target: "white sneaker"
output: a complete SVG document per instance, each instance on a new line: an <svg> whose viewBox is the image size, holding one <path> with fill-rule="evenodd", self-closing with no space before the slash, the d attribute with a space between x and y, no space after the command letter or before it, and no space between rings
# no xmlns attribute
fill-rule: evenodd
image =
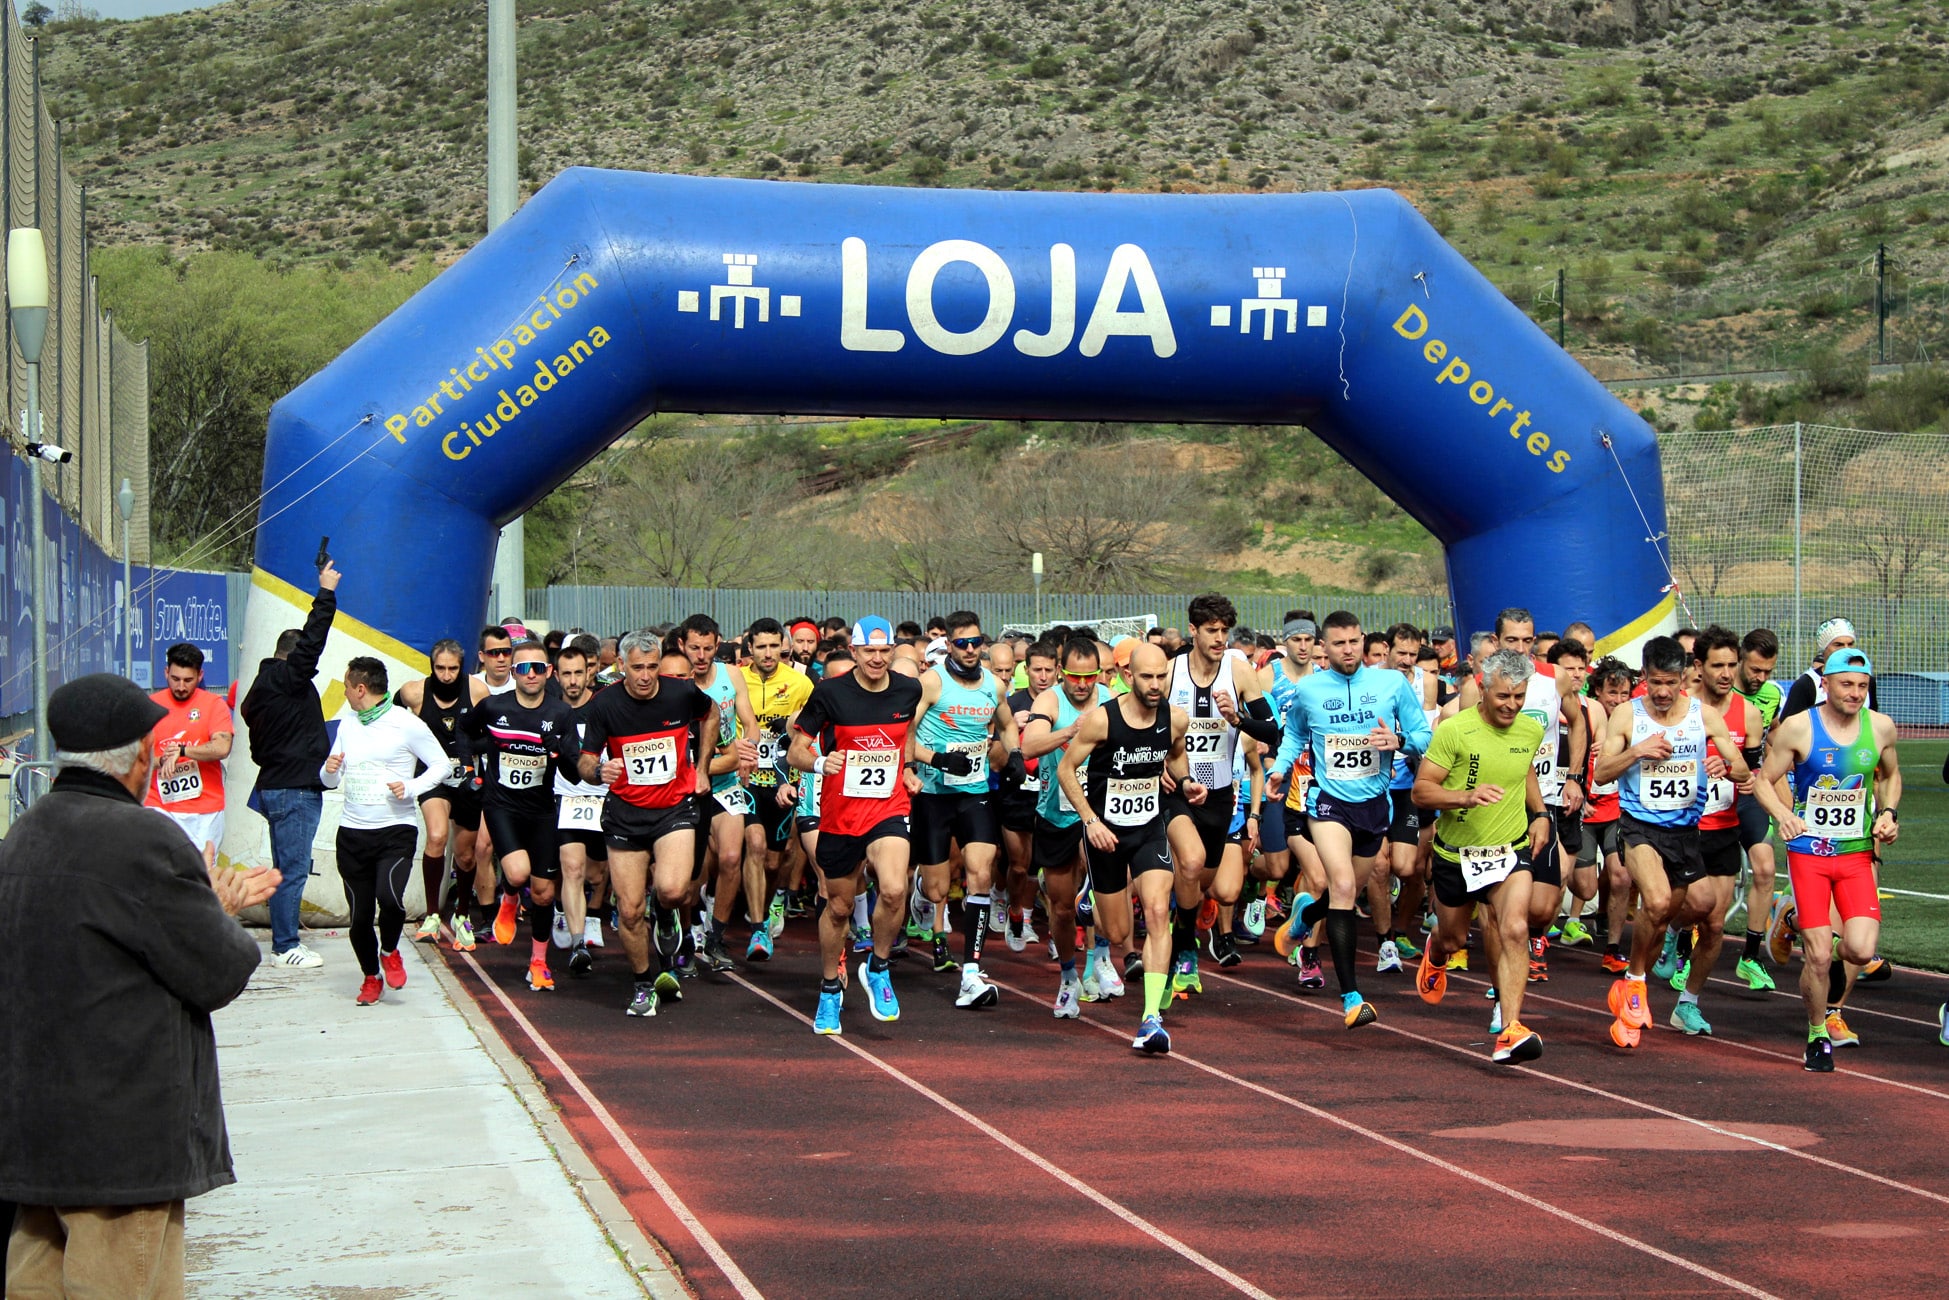
<svg viewBox="0 0 1949 1300"><path fill-rule="evenodd" d="M598 948L605 946L602 935L601 923L597 917L589 916L585 919L584 936L585 945Z"/></svg>
<svg viewBox="0 0 1949 1300"><path fill-rule="evenodd" d="M1384 940L1379 945L1379 955L1376 969L1376 973L1396 972L1402 970L1402 964L1396 944L1391 940Z"/></svg>
<svg viewBox="0 0 1949 1300"><path fill-rule="evenodd" d="M308 969L322 967L324 964L322 956L301 944L274 956L271 961L275 964L287 967Z"/></svg>
<svg viewBox="0 0 1949 1300"><path fill-rule="evenodd" d="M1106 998L1115 998L1124 996L1126 991L1124 980L1116 967L1116 963L1113 957L1107 960L1099 960L1096 965L1096 978L1102 994Z"/></svg>
<svg viewBox="0 0 1949 1300"><path fill-rule="evenodd" d="M960 988L956 998L956 1006L964 1008L995 1006L999 998L998 989L983 978L977 966L968 965L963 967Z"/></svg>
<svg viewBox="0 0 1949 1300"><path fill-rule="evenodd" d="M990 894L990 908L988 916L988 929L991 934L1004 934L1007 926L1007 900L996 890Z"/></svg>
<svg viewBox="0 0 1949 1300"><path fill-rule="evenodd" d="M551 942L554 947L561 949L566 949L572 946L572 937L564 911L556 909L551 930Z"/></svg>
<svg viewBox="0 0 1949 1300"><path fill-rule="evenodd" d="M1054 1018L1078 1018L1080 1014L1079 1000L1081 989L1081 983L1072 972L1060 983L1054 1006Z"/></svg>
<svg viewBox="0 0 1949 1300"><path fill-rule="evenodd" d="M1504 1026L1502 1013L1499 1000L1494 1005L1489 1031L1492 1034L1500 1034Z"/></svg>

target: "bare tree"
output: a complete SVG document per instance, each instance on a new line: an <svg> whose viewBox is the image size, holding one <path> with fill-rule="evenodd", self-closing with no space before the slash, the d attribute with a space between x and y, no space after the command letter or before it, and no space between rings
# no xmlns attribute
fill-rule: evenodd
<svg viewBox="0 0 1949 1300"><path fill-rule="evenodd" d="M616 580L675 588L754 587L778 578L782 555L791 544L791 529L781 512L797 493L796 479L775 461L727 454L725 444L685 440L654 443L627 451L598 507L599 560Z"/></svg>
<svg viewBox="0 0 1949 1300"><path fill-rule="evenodd" d="M955 455L928 462L911 474L897 489L882 488L861 494L871 500L862 529L881 560L884 580L897 589L916 592L962 591L978 588L996 572L989 531L992 525L993 497L980 464L969 456Z"/></svg>
<svg viewBox="0 0 1949 1300"><path fill-rule="evenodd" d="M1105 449L1070 449L1008 462L991 480L986 506L989 531L998 560L1008 572L1027 572L1030 554L1041 551L1052 590L1088 594L1141 592L1160 588L1182 567L1212 550L1196 525L1197 508L1207 498L1201 476L1177 466L1168 443L1136 441Z"/></svg>

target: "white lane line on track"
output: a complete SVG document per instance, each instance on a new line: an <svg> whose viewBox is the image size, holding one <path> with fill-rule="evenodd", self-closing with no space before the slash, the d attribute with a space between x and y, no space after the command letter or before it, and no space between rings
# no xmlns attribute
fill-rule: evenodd
<svg viewBox="0 0 1949 1300"><path fill-rule="evenodd" d="M1917 1093L1949 1102L1949 1093L1904 1081L1850 1068L1843 1072L1846 1078L1866 1081ZM1742 1051L1794 1063L1802 1061L1801 1056L1711 1035L1699 1035L1692 1038L1716 1047ZM1523 1000L1526 1005L1533 1002L1563 1007L1589 1015L1609 1019L1608 1013L1581 1003L1540 993L1532 989L1525 991ZM1474 976L1459 976L1451 971L1450 981L1463 981L1480 988L1488 988L1488 981ZM1735 984L1744 990L1745 985L1735 981L1722 981ZM1934 1028L1931 1022L1918 1022Z"/></svg>
<svg viewBox="0 0 1949 1300"><path fill-rule="evenodd" d="M1916 891L1880 886L1880 893L1934 901L1942 901L1949 902L1949 894L1945 894Z"/></svg>
<svg viewBox="0 0 1949 1300"><path fill-rule="evenodd" d="M1168 1058L1326 1122L1586 1230L1607 1239L1683 1269L1758 1300L1780 1300L1768 1292L1507 1185L1337 1115L1173 1050ZM1122 1040L1124 1032L1088 1016L1080 1016L1082 1022ZM1023 990L991 978L991 982L1035 1004L1037 1000Z"/></svg>
<svg viewBox="0 0 1949 1300"><path fill-rule="evenodd" d="M1948 1196L1774 1142L1723 1127L1701 1119L1565 1077L1550 1074L1528 1066L1502 1067L1513 1071L1682 1122L1718 1135L1741 1141L1949 1206ZM1340 1011L1302 998L1214 972L1206 972L1207 977L1285 1001L1340 1019ZM1455 1045L1383 1022L1375 1022L1380 1030L1483 1063L1487 1058Z"/></svg>
<svg viewBox="0 0 1949 1300"><path fill-rule="evenodd" d="M1274 1300L1273 1296L1081 1180L966 1109L841 1035L828 1040L890 1076L1116 1217L1238 1291L1259 1300ZM810 1029L813 1020L734 972L727 977Z"/></svg>
<svg viewBox="0 0 1949 1300"><path fill-rule="evenodd" d="M657 1170L577 1074L469 953L457 953L586 1105L617 1146L745 1300L763 1300L763 1295Z"/></svg>

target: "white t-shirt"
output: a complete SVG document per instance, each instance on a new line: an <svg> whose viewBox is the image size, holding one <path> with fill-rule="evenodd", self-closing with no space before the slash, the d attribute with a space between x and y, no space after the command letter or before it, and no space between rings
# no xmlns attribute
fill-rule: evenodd
<svg viewBox="0 0 1949 1300"><path fill-rule="evenodd" d="M425 723L405 707L393 706L369 725L361 723L348 706L340 715L332 753L342 756L341 770L333 774L321 766L320 777L327 789L341 789L345 800L340 825L355 829L375 829L403 825L418 825L417 797L440 785L451 769L451 761ZM405 784L403 797L393 797L387 786L396 780ZM415 777L415 764L424 764L425 770Z"/></svg>

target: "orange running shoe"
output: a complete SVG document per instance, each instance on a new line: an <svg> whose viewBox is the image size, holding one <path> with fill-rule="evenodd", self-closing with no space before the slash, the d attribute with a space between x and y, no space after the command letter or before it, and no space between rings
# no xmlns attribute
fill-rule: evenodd
<svg viewBox="0 0 1949 1300"><path fill-rule="evenodd" d="M1627 1024L1621 1020L1614 1020L1610 1027L1610 1035L1613 1042L1621 1048L1631 1049L1639 1046L1641 1039L1641 1030Z"/></svg>
<svg viewBox="0 0 1949 1300"><path fill-rule="evenodd" d="M1200 907L1196 923L1196 930L1202 933L1210 931L1215 924L1219 913L1219 906L1216 900L1212 898L1206 898Z"/></svg>
<svg viewBox="0 0 1949 1300"><path fill-rule="evenodd" d="M511 945L515 939L518 908L518 901L515 894L503 894L496 918L492 927L493 938L497 944L504 946Z"/></svg>
<svg viewBox="0 0 1949 1300"><path fill-rule="evenodd" d="M1549 976L1546 956L1548 947L1548 938L1539 935L1531 940L1528 976L1528 982L1548 982Z"/></svg>
<svg viewBox="0 0 1949 1300"><path fill-rule="evenodd" d="M1540 1037L1516 1021L1504 1026L1492 1049L1492 1059L1498 1063L1513 1063L1537 1059L1542 1054L1542 1043Z"/></svg>
<svg viewBox="0 0 1949 1300"><path fill-rule="evenodd" d="M1622 955L1607 951L1603 956L1600 964L1606 972L1622 975L1628 968L1628 961Z"/></svg>
<svg viewBox="0 0 1949 1300"><path fill-rule="evenodd" d="M1648 994L1645 981L1641 978L1632 980L1628 975L1614 982L1608 994L1608 1007L1621 1023L1640 1029L1649 1025Z"/></svg>
<svg viewBox="0 0 1949 1300"><path fill-rule="evenodd" d="M555 987L551 971L543 960L530 961L527 974L527 983L532 991L552 991Z"/></svg>
<svg viewBox="0 0 1949 1300"><path fill-rule="evenodd" d="M1431 961L1432 942L1423 949L1416 980L1416 990L1423 1001L1431 1005L1440 1003L1445 995L1448 977L1445 963L1437 964Z"/></svg>

